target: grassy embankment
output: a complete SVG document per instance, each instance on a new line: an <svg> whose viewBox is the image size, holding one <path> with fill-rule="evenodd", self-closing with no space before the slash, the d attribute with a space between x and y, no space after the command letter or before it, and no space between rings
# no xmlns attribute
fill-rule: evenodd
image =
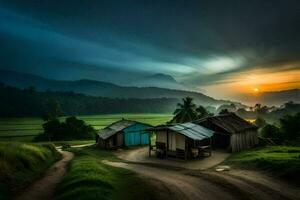
<svg viewBox="0 0 300 200"><path fill-rule="evenodd" d="M227 162L229 164L237 165L241 167L262 169L275 175L289 180L290 181L295 181L296 183L300 183L300 147L290 146L266 146L268 147L263 147L249 150L238 153L232 155Z"/></svg>
<svg viewBox="0 0 300 200"><path fill-rule="evenodd" d="M61 200L74 199L104 199L155 199L154 195L149 186L145 181L137 176L132 172L125 169L117 168L106 165L102 163L102 160L117 160L111 152L101 150L94 148L85 148L83 149L70 149L76 154L75 158L71 162L69 172L59 186L56 194L55 199Z"/></svg>
<svg viewBox="0 0 300 200"><path fill-rule="evenodd" d="M43 172L49 167L59 158L59 154L56 150L53 144L27 144L14 142L0 142L0 199L8 199L36 179L40 177Z"/></svg>
<svg viewBox="0 0 300 200"><path fill-rule="evenodd" d="M2 118L0 121L0 141L14 141L31 142L35 136L43 132L42 125L44 121L40 118ZM157 125L169 121L173 116L169 114L113 114L111 115L96 115L78 116L78 118L84 120L87 124L92 125L95 129L99 129L103 128L113 122L119 120L123 118L140 121L140 122L147 123L153 125ZM85 142L81 143L78 141L72 143L78 144L89 143L90 141ZM65 119L65 117L61 117L61 121Z"/></svg>

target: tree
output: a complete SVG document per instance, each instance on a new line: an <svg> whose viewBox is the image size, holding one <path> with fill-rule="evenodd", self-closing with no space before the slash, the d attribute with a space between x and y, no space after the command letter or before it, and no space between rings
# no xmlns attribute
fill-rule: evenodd
<svg viewBox="0 0 300 200"><path fill-rule="evenodd" d="M48 138L49 141L54 140L52 139L56 136L54 135L61 132L61 129L60 125L61 125L59 120L55 118L56 119L50 119L48 120L43 124L44 134L45 137Z"/></svg>
<svg viewBox="0 0 300 200"><path fill-rule="evenodd" d="M204 107L200 105L197 109L196 107L196 111L199 119L200 119L207 116L211 115L206 109L205 107L204 109Z"/></svg>
<svg viewBox="0 0 300 200"><path fill-rule="evenodd" d="M54 140L64 140L85 139L92 139L95 135L95 130L92 126L88 125L86 125L84 121L80 120L75 117L69 117L67 118L66 118L65 122L61 122L57 119L50 119L43 124L44 131L44 135L38 136L37 140L42 140L46 138L48 138L49 141Z"/></svg>
<svg viewBox="0 0 300 200"><path fill-rule="evenodd" d="M193 100L191 97L187 97L182 99L183 103L179 103L177 104L177 108L174 112L174 117L171 121L171 122L180 123L192 121L197 119L198 117L198 115L196 111L196 106L193 102Z"/></svg>
<svg viewBox="0 0 300 200"><path fill-rule="evenodd" d="M218 113L220 114L221 111L226 109L228 112L235 112L237 109L236 105L232 103L230 104L224 104L218 107L217 112Z"/></svg>
<svg viewBox="0 0 300 200"><path fill-rule="evenodd" d="M294 139L300 138L300 112L295 115L287 115L280 119L280 131L281 131L283 135L286 140L296 140Z"/></svg>
<svg viewBox="0 0 300 200"><path fill-rule="evenodd" d="M268 124L266 122L263 118L259 117L254 121L254 123L257 127L262 128Z"/></svg>
<svg viewBox="0 0 300 200"><path fill-rule="evenodd" d="M273 125L269 124L266 125L261 129L261 133L262 137L276 139L280 139L281 141L282 137L282 136L279 128Z"/></svg>
<svg viewBox="0 0 300 200"><path fill-rule="evenodd" d="M256 112L258 116L267 114L269 112L269 108L266 106L264 106L260 104L256 104L254 107L254 111Z"/></svg>
<svg viewBox="0 0 300 200"><path fill-rule="evenodd" d="M231 113L227 110L229 109L223 109L218 113L222 115L223 114L227 114Z"/></svg>

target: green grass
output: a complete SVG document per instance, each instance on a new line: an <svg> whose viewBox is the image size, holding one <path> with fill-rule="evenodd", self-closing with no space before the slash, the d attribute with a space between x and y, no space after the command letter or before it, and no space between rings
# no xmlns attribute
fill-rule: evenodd
<svg viewBox="0 0 300 200"><path fill-rule="evenodd" d="M117 160L110 151L105 151L94 148L86 148L80 150L76 149L72 149L76 155L73 161L71 162L69 172L59 186L54 199L60 200L79 199L83 200L87 199L91 200L96 199L124 199L122 200L131 199L155 199L154 195L149 186L144 180L138 177L132 172L125 169L117 168L106 165L102 163L102 159L113 160Z"/></svg>
<svg viewBox="0 0 300 200"><path fill-rule="evenodd" d="M12 196L13 192L17 192L25 187L34 180L40 176L42 172L43 172L59 158L59 154L56 150L53 144L35 144L12 142L0 142L0 199L7 199Z"/></svg>
<svg viewBox="0 0 300 200"><path fill-rule="evenodd" d="M34 136L29 135L37 135L43 132L42 125L44 121L40 118L2 118L0 121L0 141L24 141L28 142L33 140ZM156 125L164 123L168 121L173 117L169 114L112 114L110 115L96 115L76 116L80 119L84 120L88 124L92 125L96 129L100 129L114 122L123 118L134 120L153 125ZM65 119L65 117L61 117L61 121ZM24 136L22 137L13 137L15 136Z"/></svg>
<svg viewBox="0 0 300 200"><path fill-rule="evenodd" d="M300 147L290 146L269 146L267 147L263 147L249 150L238 153L232 155L227 162L233 164L239 165L243 167L255 167L270 172L275 175L285 178L289 179L290 181L294 180L300 183Z"/></svg>

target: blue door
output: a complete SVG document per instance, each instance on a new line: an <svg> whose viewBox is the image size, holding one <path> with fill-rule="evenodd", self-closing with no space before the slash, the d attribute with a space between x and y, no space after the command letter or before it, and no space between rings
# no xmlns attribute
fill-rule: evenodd
<svg viewBox="0 0 300 200"><path fill-rule="evenodd" d="M124 140L125 146L143 145L149 144L149 132L144 130L148 128L151 127L143 124L137 123L125 129L124 130Z"/></svg>

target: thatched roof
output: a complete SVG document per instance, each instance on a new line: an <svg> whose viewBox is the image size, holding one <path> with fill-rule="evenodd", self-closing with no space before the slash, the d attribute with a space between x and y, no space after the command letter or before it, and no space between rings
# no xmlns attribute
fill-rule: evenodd
<svg viewBox="0 0 300 200"><path fill-rule="evenodd" d="M118 121L117 121L109 125L103 129L100 129L98 132L99 137L103 139L106 139L117 133L134 124L139 122L123 119Z"/></svg>
<svg viewBox="0 0 300 200"><path fill-rule="evenodd" d="M195 122L196 123L201 125L205 125L207 121L225 130L229 133L236 133L243 132L247 130L253 129L257 129L257 127L249 122L239 117L233 113L229 113L227 114L223 114L215 116L209 117L204 118Z"/></svg>

